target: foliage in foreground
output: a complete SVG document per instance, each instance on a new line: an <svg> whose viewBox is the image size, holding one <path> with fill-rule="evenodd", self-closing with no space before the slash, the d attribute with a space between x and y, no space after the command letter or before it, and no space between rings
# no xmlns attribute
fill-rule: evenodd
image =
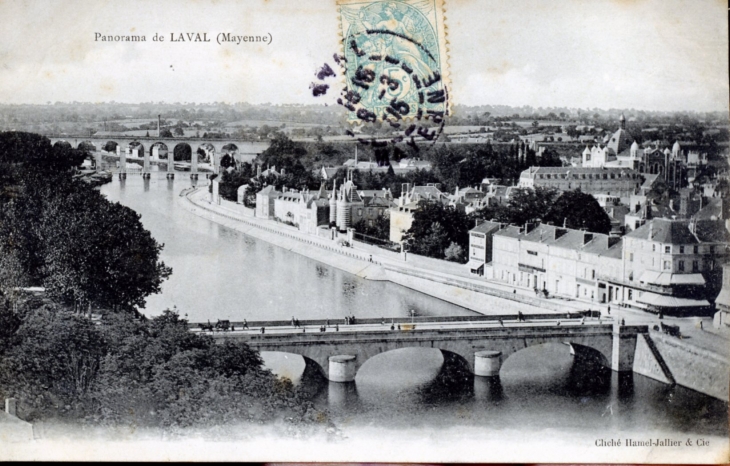
<svg viewBox="0 0 730 466"><path fill-rule="evenodd" d="M30 420L57 418L93 424L177 428L219 425L236 422L260 422L278 419L313 420L314 412L310 405L288 380L280 380L263 367L259 354L242 343L216 344L212 337L190 333L186 321L170 310L150 320L134 318L127 313L109 313L97 324L47 303L42 305L25 302L15 312L7 302L0 311L0 320L16 322L15 329L2 335L5 344L0 350L0 396L20 396L24 417Z"/></svg>

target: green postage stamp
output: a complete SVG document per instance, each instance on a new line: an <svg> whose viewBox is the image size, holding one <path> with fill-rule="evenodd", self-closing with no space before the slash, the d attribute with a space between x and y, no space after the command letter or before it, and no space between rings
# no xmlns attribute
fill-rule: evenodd
<svg viewBox="0 0 730 466"><path fill-rule="evenodd" d="M449 91L448 54L444 16L443 0L415 0L381 1L337 0L342 38L340 64L343 68L345 77L345 88L342 94L343 105L348 109L348 121L353 122L389 122L396 127L405 121L431 122L438 126L449 113L450 98Z"/></svg>

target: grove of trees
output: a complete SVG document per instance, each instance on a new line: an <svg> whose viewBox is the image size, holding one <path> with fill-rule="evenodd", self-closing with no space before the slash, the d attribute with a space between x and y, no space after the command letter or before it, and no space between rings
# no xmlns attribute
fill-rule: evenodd
<svg viewBox="0 0 730 466"><path fill-rule="evenodd" d="M0 399L13 396L19 400L19 415L27 420L65 419L77 423L163 427L172 431L189 426L218 426L231 422L261 422L279 419L291 424L314 425L314 411L303 392L264 369L259 354L242 343L217 344L211 337L190 332L187 321L169 310L150 320L139 312L147 296L160 291L161 283L173 272L159 258L162 247L143 227L137 212L111 201L72 175L84 156L83 152L60 146L52 147L48 139L31 133L0 133ZM28 292L28 287L44 287L40 297Z"/></svg>

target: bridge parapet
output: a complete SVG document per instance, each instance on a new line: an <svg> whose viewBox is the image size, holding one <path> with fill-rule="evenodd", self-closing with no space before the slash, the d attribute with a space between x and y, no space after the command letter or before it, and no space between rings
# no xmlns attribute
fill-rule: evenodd
<svg viewBox="0 0 730 466"><path fill-rule="evenodd" d="M633 351L637 335L649 331L645 326L628 326L615 328L613 323L593 323L567 322L562 325L543 323L537 325L533 323L494 327L420 328L397 331L388 329L350 329L338 331L313 332L291 331L266 333L240 332L213 334L215 338L222 340L231 339L244 342L253 348L263 351L275 351L298 354L316 363L326 378L333 380L330 376L330 357L335 356L353 356L345 361L338 361L345 372L354 374L368 359L385 352L408 347L433 348L458 355L474 374L476 354L485 351L501 352L502 362L515 353L530 346L546 343L566 344L581 348L588 348L599 355L602 362L615 370L627 370L628 361L633 362ZM623 354L630 351L631 355Z"/></svg>

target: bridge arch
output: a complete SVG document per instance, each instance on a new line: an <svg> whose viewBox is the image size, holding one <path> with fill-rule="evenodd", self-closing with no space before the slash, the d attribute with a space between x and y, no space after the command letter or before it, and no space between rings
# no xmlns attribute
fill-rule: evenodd
<svg viewBox="0 0 730 466"><path fill-rule="evenodd" d="M93 142L88 140L83 140L85 141L81 141L78 145L76 149L88 152L95 152L98 150L97 146Z"/></svg>
<svg viewBox="0 0 730 466"><path fill-rule="evenodd" d="M110 153L116 153L118 147L120 146L118 142L112 140L108 140L101 147L103 151Z"/></svg>
<svg viewBox="0 0 730 466"><path fill-rule="evenodd" d="M270 370L275 375L280 378L286 378L292 381L296 385L304 376L308 368L315 371L320 374L324 374L324 372L317 362L299 354L282 351L261 351L260 353L264 363L264 367Z"/></svg>
<svg viewBox="0 0 730 466"><path fill-rule="evenodd" d="M145 154L145 147L141 142L137 141L133 141L128 144L128 148L132 151L137 150L138 152L138 156L139 158L143 158Z"/></svg>
<svg viewBox="0 0 730 466"><path fill-rule="evenodd" d="M207 163L211 163L214 161L216 154L216 150L214 145L208 142L202 142L198 147L196 151L199 156L198 159L199 162Z"/></svg>
<svg viewBox="0 0 730 466"><path fill-rule="evenodd" d="M167 144L163 142L156 142L151 145L149 150L151 155L154 154L155 147L156 149L157 147L158 157L159 160L167 160L169 151Z"/></svg>
<svg viewBox="0 0 730 466"><path fill-rule="evenodd" d="M175 145L173 149L173 161L189 162L191 161L192 151L191 147L188 143L182 142Z"/></svg>

